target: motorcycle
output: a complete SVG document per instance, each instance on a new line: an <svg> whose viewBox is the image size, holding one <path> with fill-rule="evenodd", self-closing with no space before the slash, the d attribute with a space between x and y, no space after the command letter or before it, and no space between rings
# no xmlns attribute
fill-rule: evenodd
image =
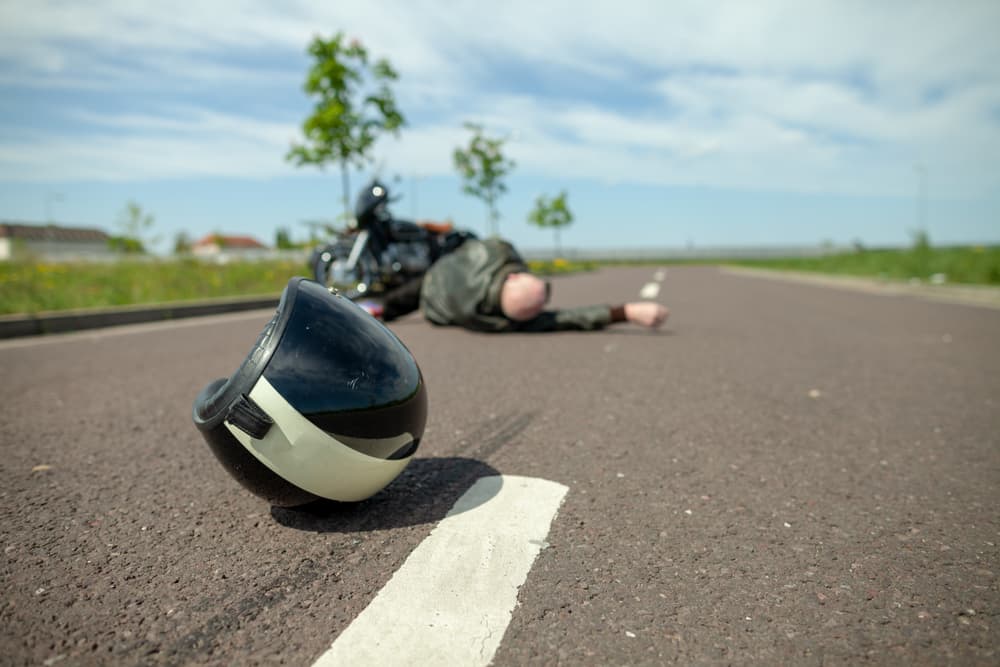
<svg viewBox="0 0 1000 667"><path fill-rule="evenodd" d="M399 199L390 197L387 186L374 179L358 195L355 207L355 220L352 228L339 233L333 241L315 250L310 261L316 281L337 289L349 298L375 297L424 274L437 259L459 247L466 239L476 237L471 231L457 230L449 223L418 223L394 218L387 205Z"/></svg>

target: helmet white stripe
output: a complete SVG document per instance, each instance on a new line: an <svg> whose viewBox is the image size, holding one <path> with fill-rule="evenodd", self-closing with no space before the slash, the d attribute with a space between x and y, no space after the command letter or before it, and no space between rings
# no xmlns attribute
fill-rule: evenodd
<svg viewBox="0 0 1000 667"><path fill-rule="evenodd" d="M249 452L275 473L295 485L318 496L339 501L359 501L374 495L398 476L410 459L389 460L366 455L346 445L313 424L290 405L262 375L249 394L250 398L272 418L274 424L262 439L255 439L227 421L225 426ZM414 437L407 433L400 436L401 443Z"/></svg>

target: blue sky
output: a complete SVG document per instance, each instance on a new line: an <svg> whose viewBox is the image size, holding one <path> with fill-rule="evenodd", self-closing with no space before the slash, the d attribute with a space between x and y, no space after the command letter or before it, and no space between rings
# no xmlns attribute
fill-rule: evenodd
<svg viewBox="0 0 1000 667"><path fill-rule="evenodd" d="M374 56L388 58L401 74L395 92L408 123L399 137L381 140L372 169L351 174L354 192L377 170L398 195L397 216L442 219L485 232L485 205L462 193L450 154L469 137L462 124L471 120L508 139L507 154L518 163L500 203L500 233L524 247L549 247L553 236L525 222L535 197L567 190L575 221L562 235L563 245L585 248L850 243L905 245L922 222L935 243L1000 242L1000 4L994 1L680 2L447 2L263 2L219 0L178 8L172 3L112 1L74 2L0 0L0 219L96 226L112 231L128 200L154 214L163 249L180 230L194 237L213 232L252 234L270 245L279 226L304 239L307 220L334 219L340 212L340 178L336 169L295 168L283 158L312 105L300 88L310 63L304 49L313 35L343 32L362 41Z"/></svg>

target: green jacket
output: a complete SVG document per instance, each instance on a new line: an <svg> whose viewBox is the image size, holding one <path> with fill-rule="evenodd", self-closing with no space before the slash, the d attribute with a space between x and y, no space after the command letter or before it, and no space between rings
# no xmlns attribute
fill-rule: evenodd
<svg viewBox="0 0 1000 667"><path fill-rule="evenodd" d="M425 274L420 295L420 307L426 318L433 323L440 325L454 325L485 332L506 332L510 331L533 332L564 330L588 330L599 329L611 323L611 308L605 305L588 306L551 311L545 311L532 320L516 322L503 315L500 305L500 290L508 274L528 270L522 258L508 242L492 238L485 240L470 239L452 253L438 260Z"/></svg>

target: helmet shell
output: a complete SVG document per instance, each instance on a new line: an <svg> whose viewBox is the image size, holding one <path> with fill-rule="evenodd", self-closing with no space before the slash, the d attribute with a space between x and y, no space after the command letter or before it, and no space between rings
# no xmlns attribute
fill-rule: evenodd
<svg viewBox="0 0 1000 667"><path fill-rule="evenodd" d="M247 489L275 505L296 506L321 498L356 502L374 494L398 476L419 446L427 416L427 394L420 369L409 351L391 331L351 301L310 280L295 277L287 284L275 315L261 333L249 355L232 377L210 382L195 399L192 419L220 463Z"/></svg>

